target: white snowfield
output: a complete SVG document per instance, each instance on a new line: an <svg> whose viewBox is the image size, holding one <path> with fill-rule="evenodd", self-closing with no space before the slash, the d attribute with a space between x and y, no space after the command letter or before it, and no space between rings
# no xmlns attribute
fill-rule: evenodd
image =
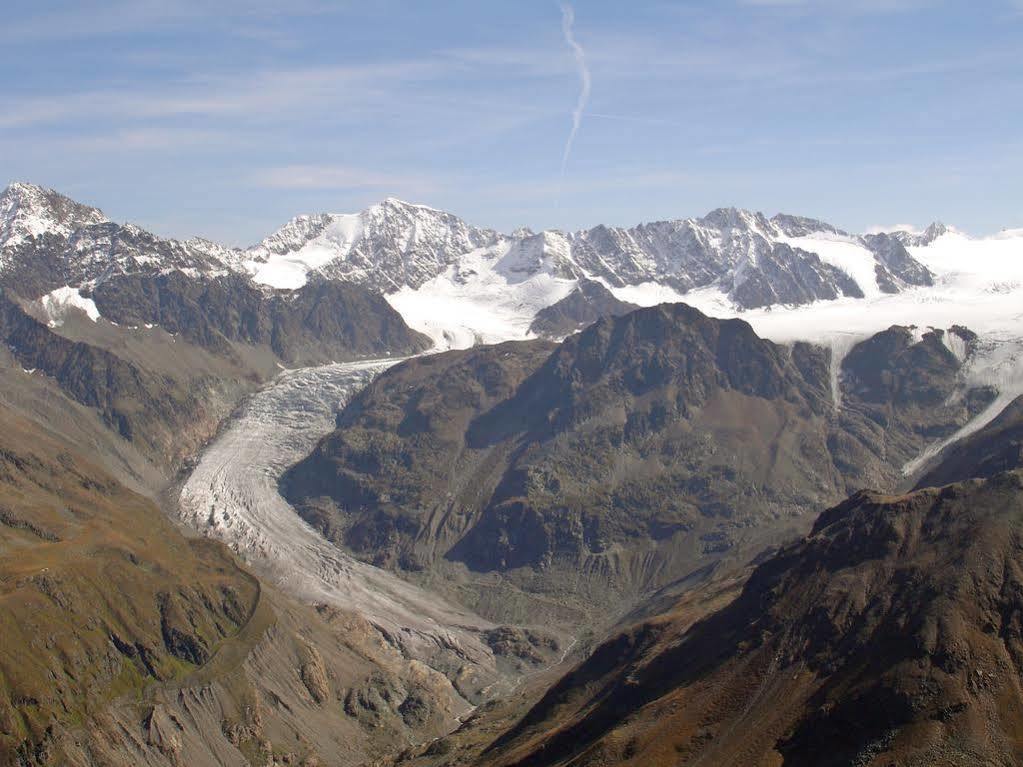
<svg viewBox="0 0 1023 767"><path fill-rule="evenodd" d="M783 343L802 340L827 344L833 349L833 388L837 399L838 365L855 343L893 325L946 329L954 325L964 326L981 336L979 348L965 363L963 388L989 384L1000 392L993 403L957 433L928 447L922 454L902 467L908 477L923 469L944 447L981 429L992 420L1014 399L1023 394L1023 230L1009 230L992 237L977 240L951 230L928 245L910 247L909 252L935 274L935 286L908 289L898 294L868 294L865 299L842 299L796 307L779 307L737 312L717 290L672 297L691 304L708 314L720 317L739 317L750 323L759 335ZM648 301L641 290L615 290L619 297L640 304L658 303L666 299L663 288L652 289ZM944 334L951 351L962 358L966 353L955 335Z"/></svg>
<svg viewBox="0 0 1023 767"><path fill-rule="evenodd" d="M682 294L660 285L652 284L610 289L621 299L647 306L668 301L683 301L715 317L739 317L751 324L759 335L780 342L803 341L823 341L848 334L865 337L894 325L945 328L955 324L962 325L981 335L1007 339L1023 336L1023 232L1013 232L989 238L973 239L958 233L946 233L927 246L910 247L909 252L935 274L935 286L908 288L897 294L868 293L865 299L845 298L793 307L778 306L742 311L736 309L720 291L712 288ZM804 238L804 247L810 247L812 238Z"/></svg>
<svg viewBox="0 0 1023 767"><path fill-rule="evenodd" d="M462 658L479 669L494 670L492 653L479 638L479 631L493 625L462 609L446 604L438 596L422 591L389 573L349 557L311 528L279 494L277 481L287 467L307 455L318 439L333 429L334 416L353 394L396 360L389 359L284 371L270 386L252 397L232 422L203 453L196 468L180 490L181 518L193 529L227 543L253 567L304 600L333 605L360 613L394 639L405 653L427 661L439 655Z"/></svg>
<svg viewBox="0 0 1023 767"><path fill-rule="evenodd" d="M83 313L91 320L95 322L100 318L100 314L94 301L81 295L78 289L63 285L38 299L50 327L58 327L64 324L70 312L79 311Z"/></svg>
<svg viewBox="0 0 1023 767"><path fill-rule="evenodd" d="M876 260L873 254L854 238L847 235L820 232L810 236L794 237L779 237L778 240L800 249L815 253L825 262L842 270L854 280L867 298L877 297L881 292L878 286L875 271Z"/></svg>
<svg viewBox="0 0 1023 767"><path fill-rule="evenodd" d="M303 243L296 251L276 252L270 249L276 244L281 248L287 247L291 237L295 238L310 225L310 217L298 217L276 234L274 239L268 239L261 247L255 248L243 265L251 274L255 282L275 288L298 289L306 283L308 272L320 269L341 254L347 254L362 234L363 227L361 214L339 214L331 217L318 239Z"/></svg>
<svg viewBox="0 0 1023 767"><path fill-rule="evenodd" d="M409 326L429 336L438 350L472 347L475 343L490 344L530 337L529 328L538 312L566 297L579 284L576 279L558 277L543 267L544 252L524 253L523 245L504 242L499 245L470 252L461 258L458 266L452 266L417 289L407 286L385 297L401 315Z"/></svg>

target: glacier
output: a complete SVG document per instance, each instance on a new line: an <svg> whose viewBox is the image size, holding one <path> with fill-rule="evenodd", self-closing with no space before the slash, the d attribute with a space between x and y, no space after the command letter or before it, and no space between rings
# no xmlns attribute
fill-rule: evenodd
<svg viewBox="0 0 1023 767"><path fill-rule="evenodd" d="M178 513L185 526L227 544L255 570L306 602L324 603L362 614L405 654L451 676L467 665L479 679L473 684L465 669L459 677L459 695L498 689L515 683L498 670L493 654L480 635L494 625L387 572L348 556L311 528L279 494L277 482L287 467L306 455L318 440L333 428L334 416L359 389L397 360L389 359L285 370L268 386L250 398L205 450L178 492Z"/></svg>

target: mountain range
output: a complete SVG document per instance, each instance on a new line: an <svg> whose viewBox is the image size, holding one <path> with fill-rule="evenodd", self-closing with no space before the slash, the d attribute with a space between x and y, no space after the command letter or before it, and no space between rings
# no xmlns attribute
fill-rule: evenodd
<svg viewBox="0 0 1023 767"><path fill-rule="evenodd" d="M698 290L718 290L737 310L888 293L932 284L933 274L910 254L906 245L927 244L943 229L933 227L915 239L905 233L852 236L818 220L786 215L771 218L737 209L719 209L703 217L643 224L629 229L600 226L576 233L518 231L509 235L472 226L452 214L390 198L357 214L325 214L297 216L253 248L232 249L199 238L182 241L162 239L132 224L114 224L100 211L38 186L15 182L0 195L0 282L17 286L22 297L35 300L59 288L77 289L87 306L89 291L106 281L127 275L152 275L174 270L195 278L212 279L240 273L265 288L296 290L312 279L338 280L395 298L397 309L417 300L435 299L437 290L491 293L500 288L504 307L517 300L530 314L518 331L525 335L536 313L574 294L574 303L565 307L585 319L593 299L579 284L599 284L613 290L655 284L681 295Z"/></svg>
<svg viewBox="0 0 1023 767"><path fill-rule="evenodd" d="M250 249L162 238L42 187L15 182L0 197L0 764L20 765L316 765L1005 764L1021 758L1019 519L1023 385L1023 232L973 239L947 226L854 235L815 219L723 208L701 217L573 232L493 232L429 207L388 199L359 213L301 215Z"/></svg>

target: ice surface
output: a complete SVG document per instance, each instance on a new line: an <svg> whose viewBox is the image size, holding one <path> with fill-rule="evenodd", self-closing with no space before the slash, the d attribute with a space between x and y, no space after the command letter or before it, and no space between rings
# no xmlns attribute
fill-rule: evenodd
<svg viewBox="0 0 1023 767"><path fill-rule="evenodd" d="M75 311L81 311L93 322L97 321L101 316L95 303L91 298L83 297L78 289L65 286L56 289L40 298L39 302L48 319L49 327L58 327L64 324L70 312Z"/></svg>
<svg viewBox="0 0 1023 767"><path fill-rule="evenodd" d="M426 655L442 641L456 647L472 661L486 665L492 662L490 651L481 642L476 632L491 625L467 611L450 605L387 572L349 557L311 528L279 494L277 483L286 468L308 454L318 439L331 431L336 413L355 392L396 361L392 359L284 371L270 386L255 395L206 450L180 491L179 508L183 521L203 534L224 541L251 565L306 601L328 603L360 613L398 639L407 651Z"/></svg>

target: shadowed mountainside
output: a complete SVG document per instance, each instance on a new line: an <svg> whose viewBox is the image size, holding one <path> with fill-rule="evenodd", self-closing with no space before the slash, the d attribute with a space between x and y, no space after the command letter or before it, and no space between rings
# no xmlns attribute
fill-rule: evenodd
<svg viewBox="0 0 1023 767"><path fill-rule="evenodd" d="M556 765L664 764L771 765L1013 764L1023 756L1023 691L1019 683L1023 660L1020 614L1023 589L1023 474L1013 473L895 497L863 492L821 515L806 540L786 548L756 569L736 601L692 627L669 621L645 623L611 640L551 689L524 719L481 758L479 764Z"/></svg>
<svg viewBox="0 0 1023 767"><path fill-rule="evenodd" d="M282 478L282 490L303 516L332 540L372 562L409 571L441 570L457 580L499 571L528 590L599 606L678 579L724 556L739 556L746 547L768 545L810 524L803 514L835 502L860 486L894 487L902 466L935 437L953 432L989 401L991 392L971 391L957 398L963 361L948 349L939 330L917 335L907 328L894 328L855 347L842 363L840 407L834 402L830 351L806 344L780 346L758 338L745 321L712 319L685 305L664 305L602 320L556 346L539 342L516 342L408 361L383 374L339 414L336 431Z"/></svg>
<svg viewBox="0 0 1023 767"><path fill-rule="evenodd" d="M266 291L242 276L191 277L177 271L155 275L136 274L114 277L99 284L91 293L101 315L113 322L128 326L156 325L216 353L231 355L233 342L269 347L278 358L290 365L308 365L370 357L407 356L424 351L431 345L426 337L409 329L396 311L382 297L356 285L322 280L312 282L295 291Z"/></svg>

